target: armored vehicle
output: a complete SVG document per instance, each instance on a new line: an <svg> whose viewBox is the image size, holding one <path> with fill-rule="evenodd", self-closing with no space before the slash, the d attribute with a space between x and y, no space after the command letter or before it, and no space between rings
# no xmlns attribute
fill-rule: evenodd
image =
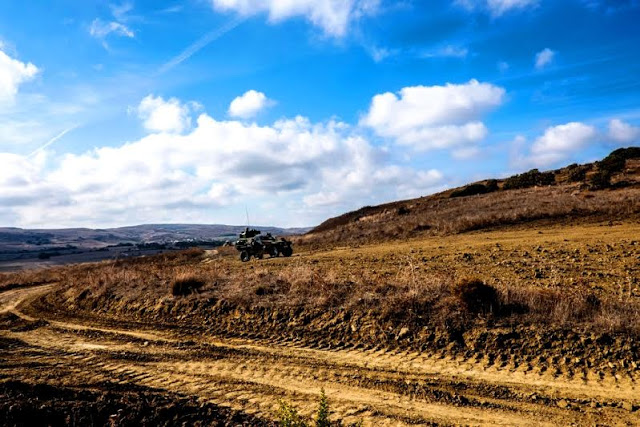
<svg viewBox="0 0 640 427"><path fill-rule="evenodd" d="M270 232L263 236L259 230L246 228L239 236L239 238L235 243L235 247L240 253L240 259L244 262L249 261L252 256L261 259L267 254L271 257L276 257L281 254L287 258L293 254L292 242L281 237L276 239Z"/></svg>

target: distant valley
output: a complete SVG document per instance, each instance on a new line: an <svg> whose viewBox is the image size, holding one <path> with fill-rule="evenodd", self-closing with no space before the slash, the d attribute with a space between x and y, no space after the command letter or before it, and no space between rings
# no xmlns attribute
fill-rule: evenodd
<svg viewBox="0 0 640 427"><path fill-rule="evenodd" d="M26 229L10 227L0 227L0 270L15 270L24 268L76 262L89 262L118 257L151 254L170 249L178 249L196 245L213 247L235 239L246 226L215 224L146 224L126 227L103 229L75 228L61 229ZM311 228L283 228L268 226L256 226L264 233L269 232L275 235L305 234Z"/></svg>

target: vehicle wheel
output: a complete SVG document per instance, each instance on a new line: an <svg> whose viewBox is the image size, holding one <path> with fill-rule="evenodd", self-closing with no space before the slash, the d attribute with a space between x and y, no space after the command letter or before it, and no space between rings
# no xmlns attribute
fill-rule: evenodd
<svg viewBox="0 0 640 427"><path fill-rule="evenodd" d="M242 251L240 254L240 259L242 262L246 262L249 261L251 256L250 256L249 252L245 251Z"/></svg>
<svg viewBox="0 0 640 427"><path fill-rule="evenodd" d="M285 257L289 257L292 255L293 251L291 247L289 246L287 246L283 248L282 253Z"/></svg>
<svg viewBox="0 0 640 427"><path fill-rule="evenodd" d="M261 252L260 252L256 254L255 253L255 257L258 259L263 259L263 255L265 255Z"/></svg>
<svg viewBox="0 0 640 427"><path fill-rule="evenodd" d="M276 246L272 246L271 250L270 257L278 257L279 255L279 251L277 247Z"/></svg>

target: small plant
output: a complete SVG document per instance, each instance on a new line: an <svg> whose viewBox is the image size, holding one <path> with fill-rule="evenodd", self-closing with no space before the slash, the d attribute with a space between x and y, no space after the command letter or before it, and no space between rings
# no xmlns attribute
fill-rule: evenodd
<svg viewBox="0 0 640 427"><path fill-rule="evenodd" d="M328 401L323 387L321 391L320 397L318 405L316 420L316 427L330 427L331 424L329 420L330 412Z"/></svg>
<svg viewBox="0 0 640 427"><path fill-rule="evenodd" d="M280 422L280 426L285 427L307 427L308 425L302 417L294 407L288 404L284 400L280 400L280 407L278 411L278 415Z"/></svg>

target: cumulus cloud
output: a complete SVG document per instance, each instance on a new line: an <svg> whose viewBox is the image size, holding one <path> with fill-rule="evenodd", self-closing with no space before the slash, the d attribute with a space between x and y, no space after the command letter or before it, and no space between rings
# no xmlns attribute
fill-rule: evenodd
<svg viewBox="0 0 640 427"><path fill-rule="evenodd" d="M546 48L539 52L535 56L535 68L539 70L543 69L553 61L556 52L548 48Z"/></svg>
<svg viewBox="0 0 640 427"><path fill-rule="evenodd" d="M379 0L211 0L215 9L221 11L234 11L242 15L247 16L262 13L268 13L270 21L277 22L295 17L304 17L314 25L322 29L325 34L336 37L341 37L346 33L350 23L364 15L375 13L379 5Z"/></svg>
<svg viewBox="0 0 640 427"><path fill-rule="evenodd" d="M90 35L101 40L104 39L111 34L131 38L135 38L135 33L123 23L113 21L107 22L103 21L99 19L95 19L92 23L89 30Z"/></svg>
<svg viewBox="0 0 640 427"><path fill-rule="evenodd" d="M143 122L145 128L152 132L181 133L189 129L191 125L190 109L187 105L183 105L178 99L172 98L165 100L161 97L155 97L152 95L148 95L140 103L137 109L138 116Z"/></svg>
<svg viewBox="0 0 640 427"><path fill-rule="evenodd" d="M498 17L510 11L523 10L528 8L537 6L540 0L456 0L456 4L468 10L477 10L475 9L487 10L493 17Z"/></svg>
<svg viewBox="0 0 640 427"><path fill-rule="evenodd" d="M576 153L596 140L598 133L595 127L578 122L571 122L566 124L550 127L545 130L544 134L535 140L531 148L531 163L537 166L545 166L550 165L565 159L571 155Z"/></svg>
<svg viewBox="0 0 640 427"><path fill-rule="evenodd" d="M21 84L34 78L40 70L32 63L25 63L10 57L0 49L0 105L13 102Z"/></svg>
<svg viewBox="0 0 640 427"><path fill-rule="evenodd" d="M489 132L480 119L483 115L503 103L505 93L504 89L488 83L480 83L474 79L464 84L447 84L443 86L417 86L404 88L397 94L388 92L374 96L368 112L361 120L361 124L372 128L377 135L395 140L398 144L410 146L419 151L425 151L434 149L459 148L473 144L485 138Z"/></svg>
<svg viewBox="0 0 640 427"><path fill-rule="evenodd" d="M633 126L630 124L622 121L618 119L614 119L609 122L608 129L608 137L616 143L625 144L640 141L640 127Z"/></svg>
<svg viewBox="0 0 640 427"><path fill-rule="evenodd" d="M262 110L272 104L274 104L272 100L268 99L264 93L253 90L249 90L242 95L237 97L231 102L227 113L232 117L243 118L250 118L255 116Z"/></svg>
<svg viewBox="0 0 640 427"><path fill-rule="evenodd" d="M69 226L74 225L99 226L146 222L175 222L176 218L193 221L209 221L214 209L247 200L267 200L275 195L285 198L290 195L295 209L300 212L311 209L316 215L324 209L354 208L363 203L428 193L443 186L443 175L436 170L420 171L393 164L386 154L345 123L334 121L314 123L303 117L280 120L266 127L234 120L217 120L203 112L189 132L157 132L158 126L151 126L152 133L138 140L114 147L102 147L80 154L68 154L49 160L45 149L31 158L14 155L0 156L0 162L13 165L0 171L0 193L4 198L4 208L17 218L12 223L23 225ZM140 105L165 106L172 102L148 96Z"/></svg>

